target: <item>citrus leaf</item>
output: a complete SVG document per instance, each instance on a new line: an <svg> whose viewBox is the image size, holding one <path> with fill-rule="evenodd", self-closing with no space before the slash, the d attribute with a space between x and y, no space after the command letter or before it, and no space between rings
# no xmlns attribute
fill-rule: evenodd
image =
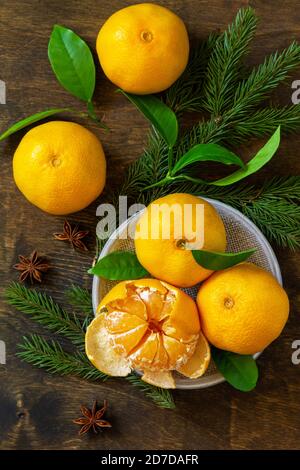
<svg viewBox="0 0 300 470"><path fill-rule="evenodd" d="M248 259L256 250L255 248L235 253L228 253L216 252L201 250L191 250L194 258L198 264L207 269L214 270L220 270L225 269L231 267Z"/></svg>
<svg viewBox="0 0 300 470"><path fill-rule="evenodd" d="M254 359L251 355L241 355L226 351L221 350L213 347L211 350L213 359L219 372L222 374L228 383L238 390L246 392L254 389L257 383L258 377L258 370L257 365Z"/></svg>
<svg viewBox="0 0 300 470"><path fill-rule="evenodd" d="M258 152L246 165L244 169L240 169L228 176L218 180L210 182L210 184L218 186L226 186L235 183L256 172L271 160L278 148L280 143L280 125L275 132L267 142Z"/></svg>
<svg viewBox="0 0 300 470"><path fill-rule="evenodd" d="M89 269L88 273L96 275L104 278L110 280L125 280L136 279L144 277L149 274L140 263L137 257L134 253L130 252L122 251L117 251L111 253L100 259L98 261L95 266Z"/></svg>
<svg viewBox="0 0 300 470"><path fill-rule="evenodd" d="M120 89L119 91L131 101L144 116L155 128L160 135L170 147L174 146L177 140L178 134L178 124L176 116L174 112L158 98L152 95L147 95L141 96L127 93Z"/></svg>
<svg viewBox="0 0 300 470"><path fill-rule="evenodd" d="M5 139L11 135L28 126L36 122L44 119L58 113L70 111L69 110L68 108L54 108L52 109L51 109L36 113L21 120L14 124L8 129L3 133L0 136L0 141L4 140Z"/></svg>
<svg viewBox="0 0 300 470"><path fill-rule="evenodd" d="M71 30L59 25L55 25L50 38L48 48L48 56L53 70L58 80L62 86L74 96L85 101L90 101L93 95L95 86L95 66L92 54L87 44L76 34Z"/></svg>
<svg viewBox="0 0 300 470"><path fill-rule="evenodd" d="M245 167L244 162L235 154L229 150L217 144L210 143L206 144L198 144L193 147L176 162L172 171L172 175L173 175L187 166L194 163L206 161L212 161L222 163L228 165L235 164L243 168Z"/></svg>

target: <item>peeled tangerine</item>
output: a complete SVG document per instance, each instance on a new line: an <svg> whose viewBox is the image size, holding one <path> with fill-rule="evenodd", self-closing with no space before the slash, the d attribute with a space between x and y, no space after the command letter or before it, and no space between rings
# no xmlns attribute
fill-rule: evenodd
<svg viewBox="0 0 300 470"><path fill-rule="evenodd" d="M210 361L210 348L200 329L199 317L197 307L192 298L182 291L162 281L151 279L143 279L131 281L123 281L116 285L103 299L98 308L98 314L88 327L86 335L86 353L93 365L106 374L114 376L127 376L133 368L143 372L142 379L147 382L165 388L175 388L175 384L172 371L177 371L190 378L197 378L204 374Z"/></svg>

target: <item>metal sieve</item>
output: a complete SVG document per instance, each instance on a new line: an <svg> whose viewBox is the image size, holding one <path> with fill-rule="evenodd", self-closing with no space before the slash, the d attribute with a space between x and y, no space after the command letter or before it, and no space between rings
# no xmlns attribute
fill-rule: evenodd
<svg viewBox="0 0 300 470"><path fill-rule="evenodd" d="M279 264L274 252L269 243L259 229L250 220L237 210L219 201L207 198L203 198L213 205L218 212L222 219L226 229L227 241L227 251L232 252L242 251L256 246L257 250L248 260L270 272L274 275L280 284L282 284L282 279ZM121 224L107 241L99 257L99 259L114 251L124 250L134 252L134 242L132 238L121 239L117 237L128 230L129 223L133 228L142 212L142 210ZM179 374L175 374L176 388L181 389L194 389L205 388L225 381L223 377L217 370L212 360L210 365L204 376L198 379L189 379L184 377ZM107 280L94 276L92 291L93 308L95 313L100 301L103 297L117 282ZM184 290L195 299L200 285L195 286ZM256 358L261 353L257 353L254 357Z"/></svg>

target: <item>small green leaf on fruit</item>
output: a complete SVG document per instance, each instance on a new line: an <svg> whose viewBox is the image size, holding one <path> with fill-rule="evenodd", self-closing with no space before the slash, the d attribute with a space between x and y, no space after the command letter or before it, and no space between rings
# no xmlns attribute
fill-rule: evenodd
<svg viewBox="0 0 300 470"><path fill-rule="evenodd" d="M194 258L198 264L207 269L214 270L220 270L228 268L247 260L256 250L255 248L235 253L230 253L214 252L203 250L191 250Z"/></svg>
<svg viewBox="0 0 300 470"><path fill-rule="evenodd" d="M100 259L98 261L95 266L89 269L88 273L110 280L125 280L136 279L144 277L149 274L140 263L137 257L134 253L125 251L117 251L111 253Z"/></svg>
<svg viewBox="0 0 300 470"><path fill-rule="evenodd" d="M241 391L246 392L253 390L257 384L258 376L258 370L256 362L251 355L241 355L233 353L234 352L225 351L212 347L211 350L213 359L219 372L223 375L227 382L235 388Z"/></svg>

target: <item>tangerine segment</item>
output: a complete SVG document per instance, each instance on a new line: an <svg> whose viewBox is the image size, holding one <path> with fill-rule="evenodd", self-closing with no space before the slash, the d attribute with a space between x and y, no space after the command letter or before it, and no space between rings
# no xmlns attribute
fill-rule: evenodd
<svg viewBox="0 0 300 470"><path fill-rule="evenodd" d="M181 365L177 370L179 372L183 375L189 378L194 379L201 377L206 371L210 362L211 356L210 347L204 335L200 332L199 338L194 352L192 356L188 360L185 364Z"/></svg>
<svg viewBox="0 0 300 470"><path fill-rule="evenodd" d="M181 363L186 362L193 353L200 329L198 311L195 303L187 294L168 284L154 279L143 279L138 281L124 281L115 286L102 301L100 305L100 311L105 312L106 318L105 327L118 354L125 354L133 367L143 370L173 370Z"/></svg>
<svg viewBox="0 0 300 470"><path fill-rule="evenodd" d="M163 324L162 329L165 334L185 343L193 342L197 340L200 329L200 322L197 307L193 299L184 292L177 288L176 290L175 300L173 304L172 312Z"/></svg>
<svg viewBox="0 0 300 470"><path fill-rule="evenodd" d="M111 336L111 342L113 346L121 355L129 355L134 348L139 344L147 331L148 327L146 323L145 323L120 334L113 334L110 329L106 329Z"/></svg>
<svg viewBox="0 0 300 470"><path fill-rule="evenodd" d="M130 373L131 369L130 365L127 359L119 356L111 344L110 337L105 326L105 315L99 315L91 322L87 329L85 340L86 353L88 358L95 367L107 375L116 376L126 376Z"/></svg>
<svg viewBox="0 0 300 470"><path fill-rule="evenodd" d="M146 371L142 377L142 380L152 385L159 387L168 389L172 389L176 388L175 381L172 372L168 371L162 371L156 372Z"/></svg>
<svg viewBox="0 0 300 470"><path fill-rule="evenodd" d="M104 296L99 305L97 311L98 315L102 309L108 305L108 303L117 300L124 299L131 303L132 298L142 300L137 296L136 291L136 287L146 288L144 287L152 288L162 293L166 293L168 291L159 280L153 279L137 279L139 280L127 281L123 281L117 284ZM144 312L146 308L144 303L142 302L140 306L142 311ZM131 294L128 299L128 293L132 293ZM137 314L137 309L135 309L135 314Z"/></svg>
<svg viewBox="0 0 300 470"><path fill-rule="evenodd" d="M153 332L149 332L148 335L140 345L140 346L131 352L130 358L133 366L139 367L142 369L149 369L153 363L155 357L157 353L159 340L158 338L159 334Z"/></svg>
<svg viewBox="0 0 300 470"><path fill-rule="evenodd" d="M118 334L127 332L132 329L134 329L142 325L147 326L146 321L137 316L126 312L117 310L113 311L105 316L105 326L110 332L114 334Z"/></svg>

